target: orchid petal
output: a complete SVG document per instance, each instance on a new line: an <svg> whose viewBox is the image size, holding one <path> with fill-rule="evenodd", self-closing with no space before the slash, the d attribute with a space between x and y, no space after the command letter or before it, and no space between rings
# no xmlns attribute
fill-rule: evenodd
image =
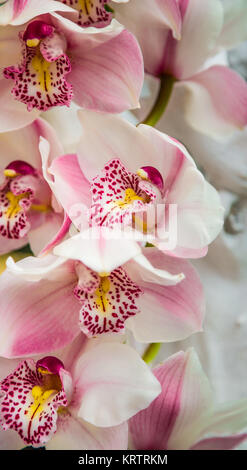
<svg viewBox="0 0 247 470"><path fill-rule="evenodd" d="M143 138L139 131L139 127L135 127L120 116L111 115L107 115L90 111L79 110L78 115L83 131L77 151L79 164L83 172L88 179L95 177L99 170L103 168L107 162L117 156L121 161L131 172L135 173L140 167L151 164L156 167L155 162L150 162L151 155L155 152L151 144L147 139Z"/></svg>
<svg viewBox="0 0 247 470"><path fill-rule="evenodd" d="M6 132L12 130L18 129L28 125L35 120L38 116L38 111L34 110L28 113L24 104L17 101L12 97L11 92L12 84L4 78L0 79L1 94L0 97L0 132Z"/></svg>
<svg viewBox="0 0 247 470"><path fill-rule="evenodd" d="M196 0L190 0L182 3L187 6L182 13L183 18L182 25L181 39L176 43L174 56L172 58L172 71L176 78L183 79L188 78L201 69L207 58L213 54L217 39L221 30L223 22L223 8L220 0L209 0L206 2L199 2Z"/></svg>
<svg viewBox="0 0 247 470"><path fill-rule="evenodd" d="M64 258L79 260L94 271L98 273L109 273L133 257L139 254L141 250L137 242L133 240L123 239L125 238L120 239L120 232L109 230L105 228L95 227L91 230L86 230L63 242L54 248L53 253Z"/></svg>
<svg viewBox="0 0 247 470"><path fill-rule="evenodd" d="M238 434L240 435L230 436L225 436L210 438L203 439L195 444L191 447L191 450L231 450L238 446L239 445L247 439L247 434Z"/></svg>
<svg viewBox="0 0 247 470"><path fill-rule="evenodd" d="M135 38L127 31L123 31L121 34L100 45L77 57L68 78L73 87L74 93L74 99L77 104L86 108L111 113L119 113L126 110L139 107L139 98L143 81L143 65L141 52Z"/></svg>
<svg viewBox="0 0 247 470"><path fill-rule="evenodd" d="M160 254L158 251L152 250L152 256L150 250L144 249L142 254L135 256L131 262L133 266L132 267L132 273L135 269L135 276L139 275L142 280L146 282L151 283L167 286L171 285L175 285L183 280L185 276L181 273L173 274L161 268L156 268L152 263L155 259L157 265L157 259L161 260L160 259ZM149 259L150 257L151 262L149 260L144 254L150 254Z"/></svg>
<svg viewBox="0 0 247 470"><path fill-rule="evenodd" d="M247 40L246 22L247 20L247 5L245 0L222 0L224 12L224 22L222 30L220 35L218 41L220 48L230 49L237 46L240 43Z"/></svg>
<svg viewBox="0 0 247 470"><path fill-rule="evenodd" d="M71 221L67 215L65 213L64 219L61 226L61 224L60 224L55 232L54 236L52 239L49 231L49 240L45 247L43 246L41 251L39 253L41 256L45 254L46 254L53 249L55 245L62 241L63 239L67 234L71 226ZM33 241L30 240L30 244L32 245ZM59 217L60 222L62 221L58 215L57 218ZM55 226L53 221L53 228ZM32 231L31 234L32 236ZM29 237L30 239L30 234Z"/></svg>
<svg viewBox="0 0 247 470"><path fill-rule="evenodd" d="M48 171L53 177L52 189L55 195L74 224L77 226L75 216L78 216L78 212L80 205L82 210L85 208L90 207L91 201L90 185L88 181L81 170L78 162L77 155L71 154L73 155L64 155L54 160ZM76 214L73 213L75 209Z"/></svg>
<svg viewBox="0 0 247 470"><path fill-rule="evenodd" d="M127 264L125 268L129 276L136 281L139 286L144 292L138 301L138 303L141 313L127 320L126 325L133 333L136 339L141 342L146 342L175 341L185 338L195 332L201 331L205 308L203 290L200 280L195 270L187 261L167 256L151 248L146 248L145 252L145 256L156 269L164 269L172 274L182 271L185 277L182 281L175 285L164 285L162 282L156 283L148 281L146 274L143 275L141 268L135 266L133 271L133 261Z"/></svg>
<svg viewBox="0 0 247 470"><path fill-rule="evenodd" d="M59 139L64 149L64 153L76 153L76 146L80 138L81 128L80 123L77 117L78 106L72 101L72 102L69 108L67 107L53 108L41 114L51 125L55 130L59 136Z"/></svg>
<svg viewBox="0 0 247 470"><path fill-rule="evenodd" d="M46 450L114 450L127 449L128 433L127 423L125 423L118 426L103 428L96 427L89 423L75 416L66 414L58 417L57 426L57 430L54 436L46 445Z"/></svg>
<svg viewBox="0 0 247 470"><path fill-rule="evenodd" d="M231 435L239 432L247 428L247 399L243 399L236 402L227 403L219 406L215 409L214 413L207 417L207 420L204 421L204 425L202 431L203 436L213 435L215 436L221 434L225 435L227 434Z"/></svg>
<svg viewBox="0 0 247 470"><path fill-rule="evenodd" d="M161 71L162 67L165 46L168 35L171 34L175 39L180 39L181 35L181 16L178 2L174 0L153 0L151 9L149 0L137 0L129 2L127 9L125 5L118 5L115 9L116 18L130 31L135 35L139 42L144 56L145 70L156 75Z"/></svg>
<svg viewBox="0 0 247 470"><path fill-rule="evenodd" d="M188 91L187 98L185 104L185 115L188 122L193 128L200 132L205 133L217 140L225 139L226 136L230 136L238 129L243 129L247 122L247 86L244 80L234 71L224 66L213 66L208 69L193 76L178 86L185 86Z"/></svg>
<svg viewBox="0 0 247 470"><path fill-rule="evenodd" d="M42 14L46 13L50 13L53 11L57 11L72 12L71 8L67 7L66 5L60 4L56 1L52 0L42 0L42 2L39 0L8 0L6 4L1 7L0 8L1 17L0 22L1 25L11 24L12 25L18 25L23 24L35 17Z"/></svg>
<svg viewBox="0 0 247 470"><path fill-rule="evenodd" d="M60 235L60 231L62 224L62 219L63 221L62 215L53 212L49 212L44 214L43 221L41 225L36 228L30 230L28 234L28 239L32 252L37 256L43 251L44 247L50 246L50 244L55 237L55 241L52 243L56 243L57 241L61 241L64 235L64 230Z"/></svg>
<svg viewBox="0 0 247 470"><path fill-rule="evenodd" d="M24 247L24 246L28 244L28 238L26 237L19 239L11 239L0 236L0 255L3 255L10 252L14 250L17 250Z"/></svg>
<svg viewBox="0 0 247 470"><path fill-rule="evenodd" d="M49 141L50 149L50 156L51 160L63 152L62 148L59 143L58 139L52 127L47 122L42 119L36 119L35 121L23 128L18 130L14 130L11 132L4 132L0 134L0 169L1 173L12 161L23 161L27 163L37 170L41 172L42 168L39 147L39 140L41 136Z"/></svg>
<svg viewBox="0 0 247 470"><path fill-rule="evenodd" d="M54 262L52 255L43 259L35 258L27 258L15 264L8 259L8 269L1 275L1 296L2 300L0 316L3 320L3 326L1 330L1 343L0 354L5 357L27 356L50 352L65 346L75 338L79 333L78 319L79 313L78 302L72 293L76 282L76 277L71 268L70 264L60 260Z"/></svg>
<svg viewBox="0 0 247 470"><path fill-rule="evenodd" d="M81 356L77 362L73 375L77 392L77 396L76 400L79 407L78 416L97 426L114 426L120 424L145 407L160 393L160 385L147 366L140 358L138 354L131 348L126 345L104 342L106 343L96 345Z"/></svg>
<svg viewBox="0 0 247 470"><path fill-rule="evenodd" d="M174 139L146 125L138 125L140 132L152 143L159 158L160 163L155 165L164 176L165 182L165 188L167 188L167 196L165 200L166 206L173 204L177 204L177 213L169 219L169 225L173 223L173 217L177 217L177 245L174 251L170 250L174 255L183 256L188 256L192 253L201 255L200 251L205 249L219 233L223 224L223 210L218 193L204 178L202 174L198 171L193 160L183 145Z"/></svg>
<svg viewBox="0 0 247 470"><path fill-rule="evenodd" d="M130 421L130 430L133 443L136 449L186 449L193 443L197 434L197 422L210 407L211 401L211 391L206 377L203 373L197 356L192 348L185 353L181 351L167 359L162 365L155 368L153 372L160 382L162 387L162 392L153 402L150 406L133 417Z"/></svg>
<svg viewBox="0 0 247 470"><path fill-rule="evenodd" d="M3 431L5 430L0 429L0 447L1 451L4 450L21 450L25 445L20 437L17 433L17 432L11 429L9 430Z"/></svg>

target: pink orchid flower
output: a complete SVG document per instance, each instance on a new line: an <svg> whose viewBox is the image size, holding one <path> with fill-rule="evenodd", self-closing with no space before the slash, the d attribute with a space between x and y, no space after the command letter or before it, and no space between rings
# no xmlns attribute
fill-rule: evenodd
<svg viewBox="0 0 247 470"><path fill-rule="evenodd" d="M139 97L143 81L143 63L140 49L135 37L114 19L105 29L89 28L83 28L69 20L54 13L50 15L43 15L21 27L4 27L0 32L0 43L5 49L5 41L8 45L8 54L2 54L0 61L0 66L3 72L0 79L1 91L0 104L4 103L1 112L0 131L21 127L32 121L37 116L37 112L44 111L57 106L70 106L72 98L78 105L91 109L117 113L139 106Z"/></svg>
<svg viewBox="0 0 247 470"><path fill-rule="evenodd" d="M113 342L99 342L95 344L86 341L80 336L70 347L54 356L48 356L35 359L25 359L16 361L1 359L0 406L0 437L1 449L17 449L29 445L36 447L46 446L46 449L126 449L128 431L126 421L134 414L147 406L157 397L161 389L159 382L134 350L128 346Z"/></svg>
<svg viewBox="0 0 247 470"><path fill-rule="evenodd" d="M68 12L72 9L62 4L59 5L56 0L6 0L1 2L0 7L0 25L18 25L23 24L37 16L41 14L48 13L55 11L64 12Z"/></svg>
<svg viewBox="0 0 247 470"><path fill-rule="evenodd" d="M234 448L247 438L247 434L242 432L247 428L247 399L237 402L215 406L213 400L213 394L207 378L202 369L197 355L192 348L185 352L179 352L170 357L161 365L154 368L153 372L162 386L162 392L151 404L147 409L143 410L129 420L129 425L133 447L137 449L174 450L188 449L195 450L225 450Z"/></svg>
<svg viewBox="0 0 247 470"><path fill-rule="evenodd" d="M103 335L124 334L125 326L133 332L136 339L142 342L174 341L187 337L197 331L201 331L204 314L204 297L202 287L196 271L187 261L167 256L153 248L144 248L143 252L135 241L99 237L91 240L87 232L84 238L81 233L67 240L55 247L54 252L59 256L47 255L40 258L28 257L16 263L10 258L7 261L7 269L1 276L0 291L1 301L0 319L2 326L0 333L0 355L8 358L48 353L68 345L82 331L89 337Z"/></svg>
<svg viewBox="0 0 247 470"><path fill-rule="evenodd" d="M42 119L38 119L23 129L1 134L0 147L0 255L22 247L29 243L33 252L37 255L59 232L63 225L63 209L55 199L49 186L45 180L42 170L42 163L39 151L39 140L41 136L50 142L50 152L48 158L51 163L54 158L61 154L62 149L51 126Z"/></svg>
<svg viewBox="0 0 247 470"><path fill-rule="evenodd" d="M54 160L49 168L43 171L54 193L73 222L77 224L78 209L88 207L89 221L92 225L111 227L123 224L132 224L135 216L135 228L151 236L151 243L162 249L169 227L174 225L177 239L174 247L164 250L169 254L181 257L196 258L206 255L207 247L220 232L223 222L223 212L218 193L204 178L183 145L174 139L146 125L139 125L137 128L120 117L79 110L83 132L78 148L78 155L66 155ZM46 162L49 146L42 139L40 148L45 168L49 167ZM146 224L143 214L154 213L157 207L158 218L150 218L151 222ZM170 205L176 205L176 214L168 219L167 213ZM85 212L81 219L85 221Z"/></svg>
<svg viewBox="0 0 247 470"><path fill-rule="evenodd" d="M228 48L246 36L244 19L247 13L246 2L231 1L223 3L219 0L200 1L196 0L153 0L152 5L152 12L150 12L150 2L146 0L137 0L124 5L116 5L117 18L130 31L137 37L143 53L146 72L160 78L164 74L171 76L175 79L174 89L186 88L186 97L183 103L183 111L188 122L194 128L217 139L222 139L231 134L237 129L242 129L247 123L247 86L244 80L234 71L223 65L216 65L210 66L208 60L218 52L219 48L226 47Z"/></svg>

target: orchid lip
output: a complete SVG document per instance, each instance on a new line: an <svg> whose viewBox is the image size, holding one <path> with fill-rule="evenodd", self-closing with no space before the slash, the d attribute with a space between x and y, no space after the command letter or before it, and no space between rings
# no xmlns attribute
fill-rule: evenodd
<svg viewBox="0 0 247 470"><path fill-rule="evenodd" d="M61 360L53 356L47 356L37 361L36 366L36 368L39 372L55 374L59 375L60 368L64 369L64 365Z"/></svg>
<svg viewBox="0 0 247 470"><path fill-rule="evenodd" d="M55 106L70 105L73 93L72 86L66 81L65 77L71 70L71 64L69 59L65 52L67 44L64 35L59 32L52 26L41 21L36 20L30 23L25 30L19 35L20 41L23 47L21 52L22 60L18 66L13 65L4 68L3 74L6 79L14 81L14 86L11 92L16 100L20 101L26 105L29 112L34 108L45 111Z"/></svg>
<svg viewBox="0 0 247 470"><path fill-rule="evenodd" d="M160 172L155 167L149 166L143 166L137 171L137 175L142 179L150 181L153 184L158 187L158 188L162 193L164 189L164 181L162 176Z"/></svg>

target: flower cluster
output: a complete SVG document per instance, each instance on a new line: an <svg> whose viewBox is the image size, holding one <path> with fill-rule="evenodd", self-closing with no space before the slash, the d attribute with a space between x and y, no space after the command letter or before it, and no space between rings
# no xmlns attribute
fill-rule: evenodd
<svg viewBox="0 0 247 470"><path fill-rule="evenodd" d="M221 231L224 221L224 211L219 194L196 165L194 159L180 140L155 128L167 106L179 89L186 88L187 98L178 110L193 129L220 139L247 125L247 86L242 78L226 66L209 64L220 49L226 49L244 31L237 31L239 18L232 5L231 20L223 0L110 0L8 0L0 4L0 225L0 254L8 258L0 278L0 449L19 449L28 446L50 449L156 449L226 449L235 447L247 437L247 400L219 407L213 405L212 392L194 349L176 353L157 367L149 368L159 344L178 341L202 331L205 312L205 299L199 275L190 260L204 257L210 245ZM142 111L142 92L145 72L159 81L159 91L154 105L147 118L135 125L135 116ZM143 344L146 352L139 357Z"/></svg>

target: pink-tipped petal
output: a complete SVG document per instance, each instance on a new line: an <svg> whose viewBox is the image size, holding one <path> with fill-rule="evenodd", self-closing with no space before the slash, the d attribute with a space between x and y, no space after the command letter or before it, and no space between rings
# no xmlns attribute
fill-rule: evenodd
<svg viewBox="0 0 247 470"><path fill-rule="evenodd" d="M76 403L77 401L79 409L78 416L97 426L114 426L123 422L132 416L140 410L147 407L150 403L160 392L160 385L147 366L140 358L138 354L129 346L116 343L105 342L97 345L81 356L77 362L75 368L73 375L77 392Z"/></svg>
<svg viewBox="0 0 247 470"><path fill-rule="evenodd" d="M68 79L73 86L74 94L74 99L77 104L85 108L110 113L119 113L128 109L137 108L139 105L139 99L143 82L143 64L141 52L138 43L132 34L125 30L115 37L91 49L87 52L83 51L77 56Z"/></svg>
<svg viewBox="0 0 247 470"><path fill-rule="evenodd" d="M49 174L53 176L53 181L51 187L56 197L69 217L77 228L79 228L77 222L83 222L82 220L78 221L80 207L81 209L83 219L85 218L84 211L90 206L91 200L90 185L79 166L77 155L73 154L68 155L64 155L54 160L48 170Z"/></svg>
<svg viewBox="0 0 247 470"><path fill-rule="evenodd" d="M151 9L149 0L136 0L130 1L127 6L118 4L116 7L116 18L130 31L136 36L143 52L145 69L149 73L156 75L163 71L162 69L165 47L167 38L170 32L172 38L180 39L181 33L182 20L179 5L176 0L153 0Z"/></svg>
<svg viewBox="0 0 247 470"><path fill-rule="evenodd" d="M165 263L161 263L164 261L164 257L160 263L157 263L157 261L160 257L160 253L154 250L150 251L149 252L149 248L143 250L143 253L134 257L128 265L129 267L131 262L131 272L135 272L135 277L139 278L143 281L156 284L167 286L171 285L175 285L182 281L185 277L182 272L178 272L177 274L173 274L165 269ZM160 264L159 268L156 266Z"/></svg>
<svg viewBox="0 0 247 470"><path fill-rule="evenodd" d="M182 19L180 10L178 2L175 0L165 0L167 1L160 0L156 0L156 4L160 9L164 16L164 21L167 21L167 25L172 29L173 35L175 39L180 40L181 38Z"/></svg>
<svg viewBox="0 0 247 470"><path fill-rule="evenodd" d="M204 71L197 74L185 81L180 86L185 86L188 90L187 98L185 104L185 112L187 121L192 127L198 131L209 135L217 140L221 140L232 134L238 129L243 129L247 122L247 86L244 80L234 71L225 66L217 65L211 67Z"/></svg>
<svg viewBox="0 0 247 470"><path fill-rule="evenodd" d="M183 17L182 24L181 39L176 42L171 59L170 58L169 70L175 77L180 79L188 78L201 69L207 59L213 54L216 43L222 27L223 21L223 8L220 0L207 0L207 2L199 2L196 0L181 0L180 5Z"/></svg>
<svg viewBox="0 0 247 470"><path fill-rule="evenodd" d="M1 355L5 357L16 357L47 353L63 347L72 341L79 333L78 319L79 313L78 303L73 294L73 289L76 282L76 277L73 273L70 264L62 264L52 267L53 257L42 258L26 258L12 267L12 273L9 268L1 275L1 295L2 301L0 315L4 324L1 330Z"/></svg>
<svg viewBox="0 0 247 470"><path fill-rule="evenodd" d="M175 285L164 285L162 282L154 283L152 278L148 281L147 275L142 273L141 266L133 266L133 262L126 265L126 270L130 277L135 280L144 293L140 298L138 303L141 313L134 317L127 320L126 325L133 332L135 337L138 341L145 342L175 341L180 340L196 332L201 331L205 308L203 290L200 280L195 270L187 261L167 256L152 248L147 248L144 252L145 256L156 269L165 270L172 274L183 273L185 278Z"/></svg>
<svg viewBox="0 0 247 470"><path fill-rule="evenodd" d="M130 420L130 431L133 444L136 449L154 449L158 450L175 449L188 449L190 445L194 442L198 431L196 423L204 413L210 409L211 401L211 391L207 379L202 370L197 356L194 350L190 349L185 353L181 351L170 357L160 366L156 367L153 371L162 386L162 392L153 402L149 407L139 413Z"/></svg>
<svg viewBox="0 0 247 470"><path fill-rule="evenodd" d="M51 236L52 235L49 230L49 241L41 251L38 251L39 254L42 255L46 254L54 248L57 244L63 240L63 239L68 233L71 226L71 221L67 215L65 215L62 224L61 223L61 219L59 215L59 219L57 229L54 233L53 239ZM53 228L55 228L55 224L53 222Z"/></svg>
<svg viewBox="0 0 247 470"><path fill-rule="evenodd" d="M152 143L155 150L159 156L159 164L155 165L163 175L165 184L164 190L166 194L164 201L168 210L170 204L175 204L177 207L177 212L168 217L169 225L177 224L177 237L175 249L169 251L175 255L182 256L190 256L191 252L196 257L197 252L201 257L207 246L211 243L221 230L223 223L223 214L224 210L221 204L219 195L215 189L206 181L201 173L197 169L193 160L183 145L176 140L158 131L150 126L144 125L139 125L139 131L144 136ZM161 228L160 232L162 240L163 229ZM160 243L158 248L163 249Z"/></svg>

